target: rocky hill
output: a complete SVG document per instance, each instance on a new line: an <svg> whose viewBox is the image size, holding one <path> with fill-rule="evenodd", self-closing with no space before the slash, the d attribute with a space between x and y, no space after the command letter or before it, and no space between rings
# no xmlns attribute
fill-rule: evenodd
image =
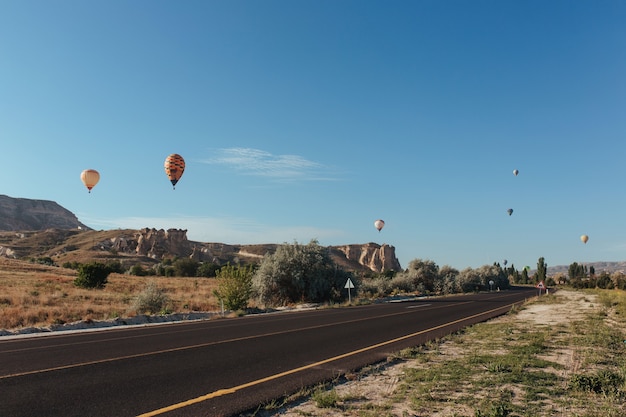
<svg viewBox="0 0 626 417"><path fill-rule="evenodd" d="M278 244L236 245L190 241L187 237L187 230L146 228L139 230L119 230L95 231L80 223L74 214L53 202L40 200L17 199L0 195L0 256L19 259L50 257L57 265L67 262L118 261L129 267L138 263L148 265L157 263L166 258L190 258L200 262L211 262L219 265L245 263L259 263L265 255L276 250ZM367 243L328 247L330 255L337 265L349 271L378 272L402 269L393 246Z"/></svg>
<svg viewBox="0 0 626 417"><path fill-rule="evenodd" d="M73 213L52 201L27 199L21 198L14 198L4 195L0 195L0 230L10 231L27 230L43 230L51 228L66 229L76 229L80 228L88 230L89 228L78 221L77 217Z"/></svg>
<svg viewBox="0 0 626 417"><path fill-rule="evenodd" d="M118 261L129 267L138 263L148 266L160 262L164 259L186 257L201 262L210 262L218 265L233 264L258 264L266 254L273 253L279 245L275 244L237 245L191 241L187 239L186 230L174 229L169 230L145 228L140 230L111 230L107 231L50 229L39 231L0 232L0 256L18 259L50 257L56 264L63 264L67 262ZM327 247L331 257L337 265L349 271L378 272L389 270L401 271L401 266L395 255L395 247L384 244L367 243Z"/></svg>

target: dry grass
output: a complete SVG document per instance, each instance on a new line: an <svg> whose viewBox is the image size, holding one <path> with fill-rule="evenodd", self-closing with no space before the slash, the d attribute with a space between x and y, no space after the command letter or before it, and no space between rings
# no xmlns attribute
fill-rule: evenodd
<svg viewBox="0 0 626 417"><path fill-rule="evenodd" d="M146 287L149 282L155 282L167 295L171 301L167 309L173 312L218 311L218 304L213 294L216 284L215 279L208 278L164 277L142 277L118 274L111 274L104 289L82 289L74 286L73 282L76 276L76 271L64 268L41 265L0 257L0 329L16 329L24 327L41 327L53 324L60 324L83 320L104 320L119 317L134 317L136 313L133 309L133 304L136 298Z"/></svg>

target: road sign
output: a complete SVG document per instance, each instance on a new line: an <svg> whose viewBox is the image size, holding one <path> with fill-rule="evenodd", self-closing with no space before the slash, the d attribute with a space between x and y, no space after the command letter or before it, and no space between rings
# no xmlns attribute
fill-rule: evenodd
<svg viewBox="0 0 626 417"><path fill-rule="evenodd" d="M546 289L546 295L547 293L547 289L543 281L540 281L536 286L539 290L539 295L541 295L543 289Z"/></svg>
<svg viewBox="0 0 626 417"><path fill-rule="evenodd" d="M350 289L356 288L350 278L348 278L344 287L344 288L348 289L349 300L349 304L351 304L351 293Z"/></svg>

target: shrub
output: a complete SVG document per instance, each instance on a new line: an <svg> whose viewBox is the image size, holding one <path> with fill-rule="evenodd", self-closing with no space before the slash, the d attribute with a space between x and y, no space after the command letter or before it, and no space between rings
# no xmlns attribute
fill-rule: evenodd
<svg viewBox="0 0 626 417"><path fill-rule="evenodd" d="M135 300L133 307L136 312L140 314L145 314L149 313L154 314L167 312L166 308L170 300L166 293L162 289L158 288L157 284L153 282L149 282L143 291L139 294Z"/></svg>
<svg viewBox="0 0 626 417"><path fill-rule="evenodd" d="M198 262L192 259L186 258L179 258L174 261L172 265L174 269L175 276L186 277L196 277L197 271L199 264Z"/></svg>
<svg viewBox="0 0 626 417"><path fill-rule="evenodd" d="M217 272L220 268L220 266L214 263L208 262L204 262L199 265L196 272L197 276L202 277L216 277Z"/></svg>
<svg viewBox="0 0 626 417"><path fill-rule="evenodd" d="M223 303L225 308L233 311L240 310L247 308L249 300L252 294L252 278L254 272L252 266L240 267L226 265L217 271L217 288L213 294Z"/></svg>
<svg viewBox="0 0 626 417"><path fill-rule="evenodd" d="M83 288L104 288L107 282L108 276L111 271L109 267L101 263L81 264L78 269L78 274L74 281L74 285Z"/></svg>
<svg viewBox="0 0 626 417"><path fill-rule="evenodd" d="M129 273L130 275L139 276L144 276L148 275L148 273L143 267L141 264L135 264L130 268Z"/></svg>
<svg viewBox="0 0 626 417"><path fill-rule="evenodd" d="M280 245L275 252L264 257L254 277L254 286L260 302L272 306L303 302L339 301L348 294L342 289L350 274L340 269L331 259L328 250L313 240L308 245L302 245L297 243Z"/></svg>

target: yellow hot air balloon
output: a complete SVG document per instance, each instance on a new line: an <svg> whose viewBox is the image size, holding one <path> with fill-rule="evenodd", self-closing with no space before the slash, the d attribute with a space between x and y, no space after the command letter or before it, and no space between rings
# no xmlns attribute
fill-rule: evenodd
<svg viewBox="0 0 626 417"><path fill-rule="evenodd" d="M81 180L85 186L86 186L90 193L91 189L99 182L100 177L99 172L93 169L87 169L82 171L80 176Z"/></svg>
<svg viewBox="0 0 626 417"><path fill-rule="evenodd" d="M182 176L185 168L185 162L182 156L175 154L171 154L165 159L164 166L165 172L172 184L175 190L175 186Z"/></svg>
<svg viewBox="0 0 626 417"><path fill-rule="evenodd" d="M385 222L383 220L379 219L374 222L374 224L375 228L380 232L384 226L385 224Z"/></svg>
<svg viewBox="0 0 626 417"><path fill-rule="evenodd" d="M582 235L580 238L581 241L585 244L586 244L589 238L587 235Z"/></svg>

